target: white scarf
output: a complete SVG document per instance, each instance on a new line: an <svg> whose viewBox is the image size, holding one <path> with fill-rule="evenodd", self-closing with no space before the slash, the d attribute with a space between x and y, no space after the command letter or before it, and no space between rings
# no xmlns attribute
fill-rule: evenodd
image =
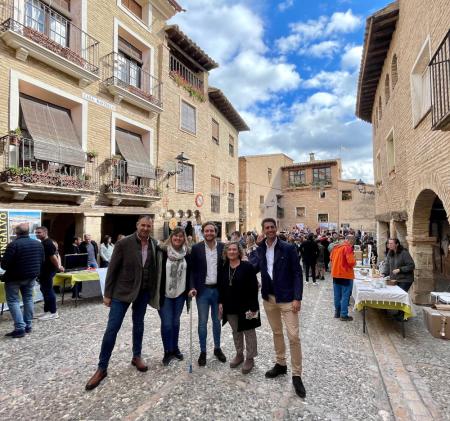
<svg viewBox="0 0 450 421"><path fill-rule="evenodd" d="M185 291L186 285L186 276L187 264L185 260L187 249L185 245L178 251L174 249L170 244L167 248L167 253L168 257L166 265L166 290L165 295L169 298L175 298L181 295Z"/></svg>

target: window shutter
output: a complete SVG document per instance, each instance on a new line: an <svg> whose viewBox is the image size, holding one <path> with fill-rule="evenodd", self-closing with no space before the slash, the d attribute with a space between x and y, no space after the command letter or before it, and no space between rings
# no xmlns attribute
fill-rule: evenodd
<svg viewBox="0 0 450 421"><path fill-rule="evenodd" d="M219 123L213 119L212 120L212 138L218 145L219 141Z"/></svg>
<svg viewBox="0 0 450 421"><path fill-rule="evenodd" d="M196 109L187 103L183 101L182 100L181 121L181 127L185 130L189 131L191 133L195 134L196 132Z"/></svg>

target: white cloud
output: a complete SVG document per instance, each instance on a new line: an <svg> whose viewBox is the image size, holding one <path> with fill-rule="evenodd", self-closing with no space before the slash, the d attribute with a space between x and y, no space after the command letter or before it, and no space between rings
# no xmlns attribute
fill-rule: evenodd
<svg viewBox="0 0 450 421"><path fill-rule="evenodd" d="M343 68L353 70L358 69L361 63L361 60L363 48L362 46L355 46L351 47L348 47L343 55L341 59L341 64Z"/></svg>
<svg viewBox="0 0 450 421"><path fill-rule="evenodd" d="M319 43L310 45L308 48L299 51L300 54L305 55L309 55L318 58L333 57L340 49L340 44L338 41L329 40L323 41Z"/></svg>
<svg viewBox="0 0 450 421"><path fill-rule="evenodd" d="M280 3L279 2L278 7L277 5L279 11L283 12L288 9L292 7L294 3L294 0L285 0Z"/></svg>
<svg viewBox="0 0 450 421"><path fill-rule="evenodd" d="M300 21L289 25L291 33L276 40L275 44L280 51L284 54L298 50L303 51L308 50L315 41L320 40L326 40L323 42L333 42L329 40L335 39L337 35L349 33L358 29L362 24L362 19L358 16L354 15L351 9L344 12L336 12L329 16L321 16L317 19L304 22Z"/></svg>

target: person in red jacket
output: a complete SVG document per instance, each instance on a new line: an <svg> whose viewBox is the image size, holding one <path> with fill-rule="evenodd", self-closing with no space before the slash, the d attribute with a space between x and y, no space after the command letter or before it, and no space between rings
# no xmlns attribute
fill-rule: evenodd
<svg viewBox="0 0 450 421"><path fill-rule="evenodd" d="M335 311L335 318L339 318L343 321L352 321L353 319L348 313L349 300L352 292L354 273L353 269L356 263L353 251L353 246L355 242L355 237L352 235L348 235L344 241L333 247L330 257L332 266L331 269L331 274L333 278L334 299Z"/></svg>

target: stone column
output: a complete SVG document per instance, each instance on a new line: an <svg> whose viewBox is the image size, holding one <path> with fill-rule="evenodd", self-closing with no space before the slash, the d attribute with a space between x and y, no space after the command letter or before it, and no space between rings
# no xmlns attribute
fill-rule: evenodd
<svg viewBox="0 0 450 421"><path fill-rule="evenodd" d="M394 221L394 226L395 234L396 238L398 238L401 244L406 247L408 245L406 244L407 230L406 223L403 221Z"/></svg>
<svg viewBox="0 0 450 421"><path fill-rule="evenodd" d="M88 213L84 212L83 229L83 234L90 234L93 240L100 244L101 241L101 234L102 218L104 215L104 213Z"/></svg>
<svg viewBox="0 0 450 421"><path fill-rule="evenodd" d="M419 237L407 237L410 252L415 264L415 280L412 289L412 298L414 303L419 304L430 304L430 292L434 290L435 282L433 272L433 246L436 242L436 237Z"/></svg>
<svg viewBox="0 0 450 421"><path fill-rule="evenodd" d="M381 221L377 221L377 251L379 258L378 256L379 261L384 260L385 246L385 242L387 241L389 228L388 227L388 223Z"/></svg>

